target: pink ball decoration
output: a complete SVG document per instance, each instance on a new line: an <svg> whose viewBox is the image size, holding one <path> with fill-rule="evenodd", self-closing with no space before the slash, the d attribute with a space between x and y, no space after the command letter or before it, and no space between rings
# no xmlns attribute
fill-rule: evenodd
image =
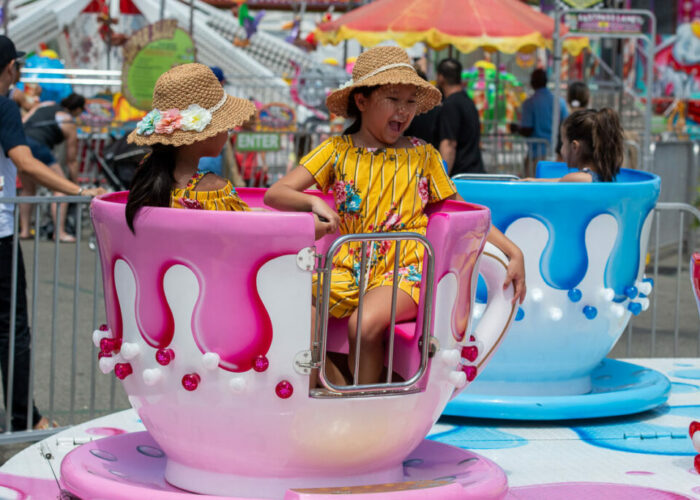
<svg viewBox="0 0 700 500"><path fill-rule="evenodd" d="M105 324L101 324L98 329L100 330L98 331L102 331L104 332L108 331L108 326Z"/></svg>
<svg viewBox="0 0 700 500"><path fill-rule="evenodd" d="M478 353L478 348L476 346L472 345L473 346L469 346L463 347L463 348L461 352L463 357L468 360L468 361L473 362L477 359L479 352Z"/></svg>
<svg viewBox="0 0 700 500"><path fill-rule="evenodd" d="M123 380L128 376L134 372L130 363L117 363L114 368L115 374L118 379Z"/></svg>
<svg viewBox="0 0 700 500"><path fill-rule="evenodd" d="M269 360L263 355L259 355L254 359L253 368L256 372L263 372L267 370L269 366Z"/></svg>
<svg viewBox="0 0 700 500"><path fill-rule="evenodd" d="M183 376L182 381L182 386L188 391L192 391L196 390L202 378L196 373L190 373L192 374L187 374Z"/></svg>
<svg viewBox="0 0 700 500"><path fill-rule="evenodd" d="M282 399L286 399L292 396L293 392L293 386L288 380L283 380L277 384L275 391L278 397Z"/></svg>
<svg viewBox="0 0 700 500"><path fill-rule="evenodd" d="M477 367L473 365L469 365L461 367L466 375L467 380L470 382L474 380L476 378L477 374Z"/></svg>
<svg viewBox="0 0 700 500"><path fill-rule="evenodd" d="M112 353L110 352L106 352L100 351L98 354L98 360L103 358L104 357L112 357Z"/></svg>
<svg viewBox="0 0 700 500"><path fill-rule="evenodd" d="M470 335L469 340L471 342L475 342L476 340L476 339L474 335Z"/></svg>
<svg viewBox="0 0 700 500"><path fill-rule="evenodd" d="M155 356L156 361L161 365L164 366L168 365L175 357L175 354L173 350L168 348L162 348L157 350Z"/></svg>

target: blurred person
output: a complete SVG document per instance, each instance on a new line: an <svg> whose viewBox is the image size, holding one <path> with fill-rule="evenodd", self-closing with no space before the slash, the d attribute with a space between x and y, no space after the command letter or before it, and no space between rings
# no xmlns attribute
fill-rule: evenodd
<svg viewBox="0 0 700 500"><path fill-rule="evenodd" d="M547 88L547 75L544 69L539 68L532 71L530 83L534 91L533 95L528 98L523 102L521 110L521 122L518 130L521 136L543 139L551 143L552 133L552 123L554 100L554 95ZM527 174L537 161L545 157L547 147L543 144L531 144L529 150L525 169ZM563 123L568 114L566 103L561 97L560 106L560 116L559 123ZM558 145L555 145L555 151L559 149Z"/></svg>
<svg viewBox="0 0 700 500"><path fill-rule="evenodd" d="M610 108L604 108L600 110L579 110L572 113L564 122L561 127L562 147L561 154L568 166L577 170L560 178L546 179L538 179L528 178L523 180L531 181L554 182L614 182L619 171L623 160L623 131L618 114Z"/></svg>
<svg viewBox="0 0 700 500"><path fill-rule="evenodd" d="M8 376L11 304L11 292L13 284L13 258L17 259L15 319L14 369L11 425L14 430L34 429L41 430L57 425L41 415L28 394L29 383L31 336L28 322L26 292L26 278L21 246L17 246L17 254L14 253L14 203L0 203L0 364L6 409L8 405ZM13 42L7 36L0 36L0 201L7 197L14 197L16 193L16 180L18 171L50 189L69 195L85 195L92 196L104 193L103 189L84 189L60 175L35 158L27 144L18 107L7 95L12 84L17 79L17 61L25 54L17 51ZM27 416L30 403L33 407L33 421L27 422Z"/></svg>
<svg viewBox="0 0 700 500"><path fill-rule="evenodd" d="M578 81L570 84L567 91L567 102L569 106L569 111L572 113L578 110L587 109L589 104L590 94L588 87L584 82Z"/></svg>
<svg viewBox="0 0 700 500"><path fill-rule="evenodd" d="M455 59L449 58L441 61L437 68L437 85L443 95L443 99L437 122L435 139L440 153L446 165L448 175L453 176L460 173L484 173L485 171L479 146L480 142L480 119L475 105L462 86L462 64Z"/></svg>
<svg viewBox="0 0 700 500"><path fill-rule="evenodd" d="M234 187L241 187L245 185L236 165L231 140L228 139L219 155L215 157L202 157L199 162L198 171L202 173L211 173L226 178L231 181ZM226 82L226 78L222 69L216 66L209 67L223 87Z"/></svg>
<svg viewBox="0 0 700 500"><path fill-rule="evenodd" d="M439 146L436 136L436 128L441 107L439 105L429 110L416 116L403 134L407 137L416 137L432 145L438 150ZM426 81L429 81L426 74L417 63L413 63L418 75Z"/></svg>
<svg viewBox="0 0 700 500"><path fill-rule="evenodd" d="M53 149L64 141L66 145L65 159L69 177L73 182L77 182L79 164L77 160L78 142L76 118L82 114L85 109L85 98L81 95L72 93L58 104L50 101L41 104L26 116L24 126L27 143L34 157L46 164L58 175L65 176L64 172L53 153ZM61 204L60 217L58 221L56 204L52 204L51 209L54 226L53 238L63 242L75 242L75 237L67 232L65 227L67 212L67 204ZM23 203L20 207L20 238L31 238L30 223L32 206ZM31 176L20 174L22 185L22 196L34 196L36 192L36 185ZM54 195L59 196L63 194L57 191Z"/></svg>

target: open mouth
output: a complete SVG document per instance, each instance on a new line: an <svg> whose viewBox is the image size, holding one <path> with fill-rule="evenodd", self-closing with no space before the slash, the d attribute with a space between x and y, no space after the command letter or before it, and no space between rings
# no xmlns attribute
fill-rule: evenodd
<svg viewBox="0 0 700 500"><path fill-rule="evenodd" d="M402 123L402 122L392 120L392 121L389 122L389 127L391 131L398 133L401 131Z"/></svg>

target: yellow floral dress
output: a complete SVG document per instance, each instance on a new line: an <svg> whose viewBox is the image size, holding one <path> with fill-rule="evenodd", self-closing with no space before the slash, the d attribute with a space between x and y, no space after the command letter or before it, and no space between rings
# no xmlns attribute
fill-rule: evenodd
<svg viewBox="0 0 700 500"><path fill-rule="evenodd" d="M424 211L427 204L443 200L456 193L456 188L444 170L441 157L434 147L412 138L412 148L390 148L378 150L353 146L351 135L329 138L302 159L300 164L312 174L319 187L325 192L332 189L334 194L336 209L340 217L340 230L342 234L410 231L425 235L428 219ZM329 309L330 314L337 318L348 317L358 306L361 262L361 242L354 242L342 247L334 257ZM402 241L399 259L399 288L409 294L418 304L424 248L418 241ZM366 291L382 286L393 286L395 242L385 241L368 245L369 272L366 281Z"/></svg>
<svg viewBox="0 0 700 500"><path fill-rule="evenodd" d="M250 211L250 207L242 200L229 180L225 187L219 190L205 191L195 191L196 186L206 174L198 172L188 182L186 188L174 188L171 192L171 196L170 207L175 208L198 209L206 210L229 211Z"/></svg>

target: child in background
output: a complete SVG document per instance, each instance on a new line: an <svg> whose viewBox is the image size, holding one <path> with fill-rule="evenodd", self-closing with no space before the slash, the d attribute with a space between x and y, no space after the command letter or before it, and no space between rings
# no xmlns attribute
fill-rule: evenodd
<svg viewBox="0 0 700 500"><path fill-rule="evenodd" d="M153 109L138 123L137 128L128 137L129 142L152 147L152 152L143 161L133 179L126 208L126 217L129 227L134 231L134 219L141 207L150 206L215 210L247 211L248 207L239 197L230 181L211 173L198 173L198 165L201 157L217 157L228 139L228 131L248 120L255 113L255 106L247 100L227 95L215 75L207 66L193 63L178 66L161 75L156 83L153 98Z"/></svg>
<svg viewBox="0 0 700 500"><path fill-rule="evenodd" d="M441 101L440 91L418 76L405 51L397 47L377 47L362 53L355 64L352 81L328 95L327 107L333 114L356 119L343 136L329 138L301 160L301 164L269 189L264 203L282 210L310 211L328 222L321 222L328 234L340 229L341 234L407 231L425 234L428 220L425 210L428 204L447 199L459 199L454 185L445 172L440 155L432 145L402 135L415 115L430 110ZM396 322L409 321L417 316L424 249L417 241L402 242L398 277L393 276L396 243L386 241L369 244L369 270L366 282L362 319L358 317L361 247L359 242L343 246L334 258L330 298L330 314L337 318L349 317L349 370L353 373L357 322L362 322L358 379L360 384L378 383L383 369L384 351L384 332L390 324L393 279L399 279L396 312ZM521 251L495 228L488 237L511 258L507 281L515 282L516 298L522 300L525 293L523 260ZM316 183L324 192L333 189L337 213L321 199L302 192ZM346 383L338 368L329 365L327 374L332 383L342 385Z"/></svg>
<svg viewBox="0 0 700 500"><path fill-rule="evenodd" d="M557 179L542 179L536 178L522 179L529 181L560 182L614 182L624 158L623 147L624 142L623 133L618 114L610 108L604 108L598 111L594 110L580 110L573 113L565 120L561 127L562 147L561 152L563 159L569 167L579 170Z"/></svg>

